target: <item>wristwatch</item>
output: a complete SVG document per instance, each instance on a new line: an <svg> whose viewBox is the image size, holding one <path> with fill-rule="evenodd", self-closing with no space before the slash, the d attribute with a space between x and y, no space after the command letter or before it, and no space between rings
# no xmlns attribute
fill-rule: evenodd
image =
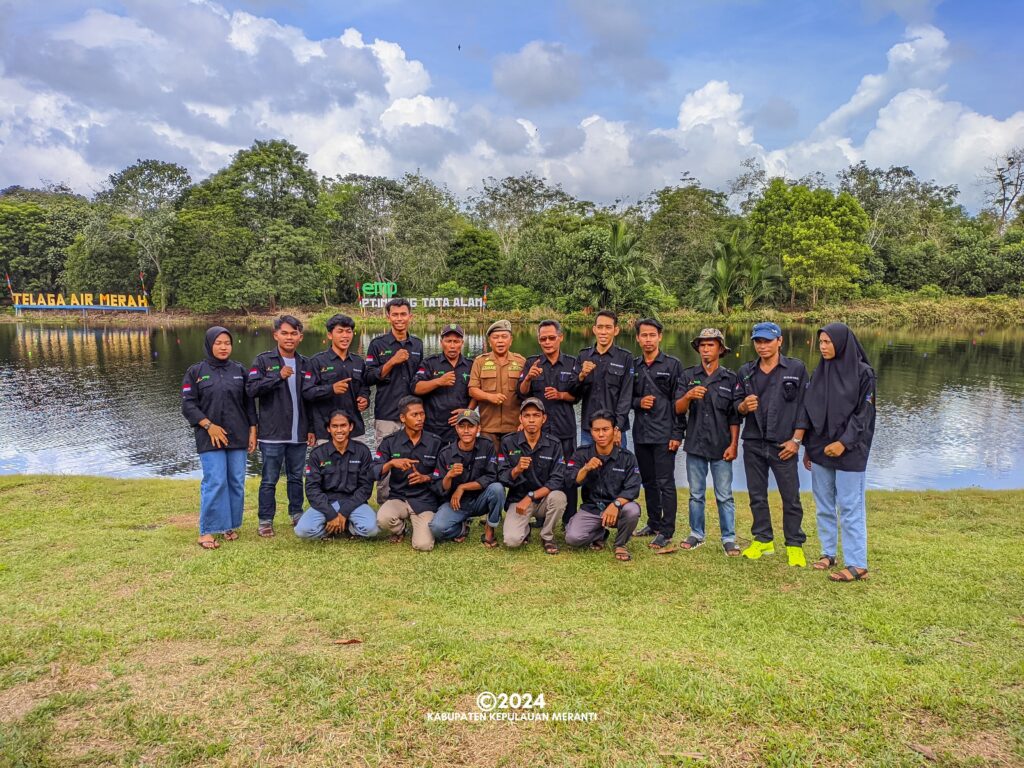
<svg viewBox="0 0 1024 768"><path fill-rule="evenodd" d="M617 509L621 510L623 506L623 503L617 499L613 500L613 504Z"/></svg>
<svg viewBox="0 0 1024 768"><path fill-rule="evenodd" d="M534 491L530 491L525 495L532 501L533 501L535 497L535 493Z"/></svg>
<svg viewBox="0 0 1024 768"><path fill-rule="evenodd" d="M793 437L792 436L791 441L795 443L799 446L802 444L802 439L800 438Z"/></svg>

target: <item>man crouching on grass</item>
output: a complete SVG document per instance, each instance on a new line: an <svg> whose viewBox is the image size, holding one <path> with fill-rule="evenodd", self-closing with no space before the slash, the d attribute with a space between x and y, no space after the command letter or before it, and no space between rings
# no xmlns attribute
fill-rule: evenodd
<svg viewBox="0 0 1024 768"><path fill-rule="evenodd" d="M325 426L331 439L311 452L305 467L305 493L310 506L300 517L294 529L296 536L305 539L319 539L331 537L347 531L350 535L365 538L376 536L378 532L376 514L368 503L373 488L375 471L371 451L364 443L349 440L354 427L353 417L343 410L334 410Z"/></svg>
<svg viewBox="0 0 1024 768"><path fill-rule="evenodd" d="M468 533L469 521L472 517L485 516L486 530L480 541L489 548L497 547L494 531L500 523L505 492L498 480L497 458L493 444L489 439L479 439L480 416L475 410L464 409L456 415L455 431L458 439L441 449L433 477L435 495L444 500L429 526L436 541L454 540L458 542L464 541Z"/></svg>
<svg viewBox="0 0 1024 768"><path fill-rule="evenodd" d="M595 551L603 550L608 528L617 528L614 555L618 561L630 561L631 556L626 546L636 527L641 513L637 500L641 487L641 480L635 455L615 443L616 415L609 410L599 410L592 415L590 427L593 444L577 450L567 467L569 473L575 473L575 482L582 490L582 504L578 513L571 518L566 529L566 544L572 547L588 546Z"/></svg>
<svg viewBox="0 0 1024 768"><path fill-rule="evenodd" d="M387 436L379 443L375 456L375 468L378 485L383 477L390 480L389 498L381 505L377 514L378 526L390 532L390 543L401 543L409 521L412 529L412 548L418 551L431 551L434 547L434 537L430 529L430 524L438 507L438 499L432 485L432 475L442 446L439 438L424 430L425 414L422 400L414 396L407 396L398 401L399 418L403 428Z"/></svg>

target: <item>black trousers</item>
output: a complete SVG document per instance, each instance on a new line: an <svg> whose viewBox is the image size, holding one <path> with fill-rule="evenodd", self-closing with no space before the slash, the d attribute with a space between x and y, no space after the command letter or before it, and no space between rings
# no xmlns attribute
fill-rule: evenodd
<svg viewBox="0 0 1024 768"><path fill-rule="evenodd" d="M677 499L674 476L675 460L678 453L669 451L667 444L635 444L634 446L645 494L648 523L651 529L669 539L674 536L677 512Z"/></svg>
<svg viewBox="0 0 1024 768"><path fill-rule="evenodd" d="M803 511L801 506L797 455L783 462L779 457L779 446L763 440L743 440L743 458L750 503L753 518L752 531L753 538L763 543L772 542L774 537L768 500L768 474L770 469L776 480L782 500L783 514L783 529L786 546L800 546L807 540L802 528Z"/></svg>
<svg viewBox="0 0 1024 768"><path fill-rule="evenodd" d="M567 499L566 507L562 518L563 526L567 526L569 521L577 511L579 490L575 484L575 477L570 475L568 470L566 470L565 484L564 489ZM568 462L572 457L577 447L575 434L571 437L567 438L563 438L555 437L560 441L562 448L565 461Z"/></svg>

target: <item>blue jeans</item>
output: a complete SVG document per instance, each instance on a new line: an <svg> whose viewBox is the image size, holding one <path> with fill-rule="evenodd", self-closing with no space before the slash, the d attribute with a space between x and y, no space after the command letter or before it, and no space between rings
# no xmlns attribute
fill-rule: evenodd
<svg viewBox="0 0 1024 768"><path fill-rule="evenodd" d="M841 529L845 565L867 570L866 490L866 472L849 472L828 468L812 463L811 468L813 497L815 501L818 535L822 545L822 554L835 558L837 554L839 534Z"/></svg>
<svg viewBox="0 0 1024 768"><path fill-rule="evenodd" d="M364 503L353 510L348 516L346 530L356 536L363 538L370 538L376 536L379 532L376 513L369 505ZM296 536L303 539L319 539L325 537L326 516L321 512L312 508L308 508L299 519L294 529ZM338 502L332 502L336 512L339 507Z"/></svg>
<svg viewBox="0 0 1024 768"><path fill-rule="evenodd" d="M273 521L276 511L276 487L283 465L286 470L288 507L289 515L294 518L300 516L303 512L304 495L303 490L303 472L305 464L307 446L303 443L261 443L259 445L262 457L262 476L258 497L258 518L261 523L269 523Z"/></svg>
<svg viewBox="0 0 1024 768"><path fill-rule="evenodd" d="M593 440L589 430L581 430L581 435L579 443L579 447L585 447L593 444ZM628 431L622 433L622 439L621 448L628 448ZM565 458L567 461L571 457L567 456Z"/></svg>
<svg viewBox="0 0 1024 768"><path fill-rule="evenodd" d="M475 499L468 503L463 502L459 511L454 510L448 502L441 504L428 526L436 541L449 540L461 535L465 521L470 518L485 515L487 524L494 528L500 526L505 494L505 489L499 482L489 484Z"/></svg>
<svg viewBox="0 0 1024 768"><path fill-rule="evenodd" d="M721 459L713 460L687 453L686 458L687 480L690 492L689 503L689 522L692 536L701 541L705 540L705 513L707 473L710 468L714 489L721 533L723 543L735 541L735 506L732 490L732 463Z"/></svg>
<svg viewBox="0 0 1024 768"><path fill-rule="evenodd" d="M242 524L246 462L246 450L242 449L203 451L199 456L203 476L200 488L200 504L199 527L200 535L217 534L240 528Z"/></svg>

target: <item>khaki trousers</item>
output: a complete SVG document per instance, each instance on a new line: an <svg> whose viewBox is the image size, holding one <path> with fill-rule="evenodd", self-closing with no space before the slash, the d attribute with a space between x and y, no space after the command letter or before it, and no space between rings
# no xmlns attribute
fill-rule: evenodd
<svg viewBox="0 0 1024 768"><path fill-rule="evenodd" d="M403 534L406 528L406 521L411 522L412 532L412 548L419 551L429 551L433 549L435 540L429 526L434 517L434 511L426 511L416 514L405 500L391 499L382 504L377 513L378 527L393 534Z"/></svg>
<svg viewBox="0 0 1024 768"><path fill-rule="evenodd" d="M507 509L503 527L503 539L506 547L513 548L521 546L527 537L531 517L535 517L538 521L542 521L541 536L542 541L553 541L555 524L561 519L567 504L567 495L561 491L552 491L539 502L532 502L525 514L519 514L516 510L516 504L510 504Z"/></svg>

